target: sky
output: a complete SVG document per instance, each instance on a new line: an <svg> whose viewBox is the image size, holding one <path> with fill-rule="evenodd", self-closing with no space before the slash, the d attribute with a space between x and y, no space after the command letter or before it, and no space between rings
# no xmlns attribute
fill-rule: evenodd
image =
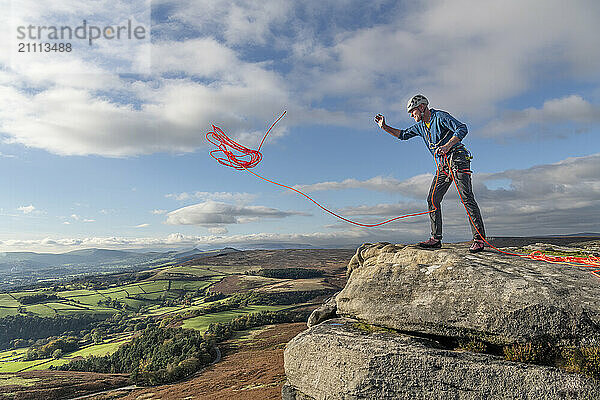
<svg viewBox="0 0 600 400"><path fill-rule="evenodd" d="M208 153L214 149L204 137L214 123L242 145L255 149L272 122L284 111L288 111L260 148L264 159L252 170L272 180L302 190L325 207L361 223L375 223L404 214L426 211L426 197L436 166L420 137L403 142L382 131L372 119L381 112L390 126L403 129L413 124L406 111L406 101L419 92L428 97L431 107L447 111L469 127L463 142L472 153L473 185L489 237L547 235L600 231L600 54L597 50L600 33L600 3L592 0L568 2L527 0L495 2L469 1L288 1L162 0L104 1L1 0L0 25L0 251L62 252L91 247L122 249L220 248L227 246L251 248L262 243L346 247L377 241L412 243L430 237L429 216L404 219L376 228L359 228L329 215L302 196L217 163ZM470 228L454 188L443 199L444 241L470 240ZM90 39L92 26L111 34L128 21L144 35ZM86 38L50 38L50 26L81 27L85 20ZM34 43L71 44L70 51L31 52Z"/></svg>

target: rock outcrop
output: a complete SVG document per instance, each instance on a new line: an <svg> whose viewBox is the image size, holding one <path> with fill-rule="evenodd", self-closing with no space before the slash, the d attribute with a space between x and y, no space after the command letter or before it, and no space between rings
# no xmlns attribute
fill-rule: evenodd
<svg viewBox="0 0 600 400"><path fill-rule="evenodd" d="M285 354L285 368L289 384L283 389L283 400L326 399L557 399L600 399L600 386L589 384L589 378L580 375L565 373L555 368L504 361L498 357L491 355L441 349L437 342L413 336L383 332L368 333L360 330L355 321L346 319L332 319L314 327L296 337L288 344Z"/></svg>
<svg viewBox="0 0 600 400"><path fill-rule="evenodd" d="M516 359L549 365L548 358L576 349L593 349L598 364L586 367L588 372L600 367L600 282L585 269L509 256L489 251L475 255L469 254L464 245L446 245L442 250L430 251L415 247L379 243L360 247L348 266L349 279L344 289L311 320L311 327L290 342L285 350L285 366L288 382L282 391L284 400L317 399L588 399L600 398L600 385L596 379L546 365L536 365L504 360L503 350L515 346ZM546 358L533 354L532 349L550 349Z"/></svg>
<svg viewBox="0 0 600 400"><path fill-rule="evenodd" d="M500 344L530 341L549 336L559 339L580 342L598 336L600 317L600 286L595 278L578 268L509 256L494 252L472 255L461 249L459 245L446 245L443 249L435 251L421 249L414 246L378 245L359 250L350 263L351 276L346 286L337 297L337 311L339 315L352 317L373 324L400 330L448 336L485 336L486 340Z"/></svg>
<svg viewBox="0 0 600 400"><path fill-rule="evenodd" d="M312 312L307 322L307 325L309 328L322 322L337 316L337 308L336 297L339 292L327 300L319 307Z"/></svg>

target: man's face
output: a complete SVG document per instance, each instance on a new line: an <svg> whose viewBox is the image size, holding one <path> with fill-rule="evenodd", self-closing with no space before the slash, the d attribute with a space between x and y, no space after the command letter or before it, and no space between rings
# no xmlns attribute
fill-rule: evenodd
<svg viewBox="0 0 600 400"><path fill-rule="evenodd" d="M421 106L420 106L412 109L410 112L411 117L417 122L420 122L422 118Z"/></svg>

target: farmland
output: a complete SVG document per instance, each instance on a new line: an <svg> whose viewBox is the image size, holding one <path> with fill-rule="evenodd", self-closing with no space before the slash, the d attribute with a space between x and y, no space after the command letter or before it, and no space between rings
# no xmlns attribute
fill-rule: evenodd
<svg viewBox="0 0 600 400"><path fill-rule="evenodd" d="M282 312L316 304L326 295L340 289L336 282L344 279L344 266L347 261L312 264L312 267L321 267L324 273L322 277L306 279L291 279L260 276L260 271L273 266L282 269L281 261L270 264L267 256L284 254L269 252L260 253L250 252L245 262L238 252L223 256L207 257L178 264L166 265L125 274L102 276L51 283L39 287L0 293L0 322L15 320L15 326L7 331L0 357L0 391L13 385L39 387L34 379L25 374L68 365L72 361L115 354L123 344L131 343L147 329L174 328L192 329L202 333L215 324L226 324L236 318L262 312ZM61 321L66 328L62 333L40 328L55 320ZM310 260L301 261L296 255L290 265L296 268L311 268ZM68 339L78 342L77 348L61 350L60 343ZM18 318L27 320L30 327L20 334Z"/></svg>
<svg viewBox="0 0 600 400"><path fill-rule="evenodd" d="M289 306L250 306L228 311L224 311L186 319L181 327L205 331L211 323L226 322L245 314L263 311L277 311L289 308Z"/></svg>

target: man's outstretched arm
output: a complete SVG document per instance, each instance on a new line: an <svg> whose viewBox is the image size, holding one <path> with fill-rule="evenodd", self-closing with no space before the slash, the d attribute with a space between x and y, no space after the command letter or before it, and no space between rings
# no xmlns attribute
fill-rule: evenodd
<svg viewBox="0 0 600 400"><path fill-rule="evenodd" d="M394 128L386 124L384 116L381 114L377 114L375 117L375 122L385 131L399 139L405 139L404 135L402 130Z"/></svg>

